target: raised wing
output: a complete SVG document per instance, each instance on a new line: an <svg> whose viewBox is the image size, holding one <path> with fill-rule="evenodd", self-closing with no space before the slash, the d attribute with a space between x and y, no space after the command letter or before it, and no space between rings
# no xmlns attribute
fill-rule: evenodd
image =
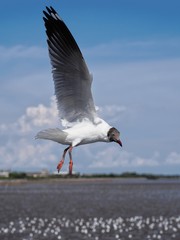
<svg viewBox="0 0 180 240"><path fill-rule="evenodd" d="M57 100L58 109L60 114L60 118L70 123L81 121L86 118L93 121L96 112L92 96L91 89L92 77L90 74L84 59L80 50L75 40L65 24L60 18L54 9L51 6L50 8L46 7L47 11L43 11L45 17L43 17L45 24L47 37L48 37L47 41L49 50L49 54L52 66L52 70L54 83L55 87L55 93Z"/></svg>

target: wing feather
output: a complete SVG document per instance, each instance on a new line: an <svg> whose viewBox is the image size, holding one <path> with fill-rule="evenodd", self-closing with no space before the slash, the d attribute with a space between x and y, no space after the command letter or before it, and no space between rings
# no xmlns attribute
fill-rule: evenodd
<svg viewBox="0 0 180 240"><path fill-rule="evenodd" d="M44 19L46 30L48 47L49 51L50 61L51 59L53 77L58 108L61 118L66 121L72 123L77 121L81 121L86 118L92 121L96 114L95 106L93 100L91 89L92 77L88 69L82 54L75 40L67 27L52 7L48 8L47 6L47 12L43 11L45 16Z"/></svg>

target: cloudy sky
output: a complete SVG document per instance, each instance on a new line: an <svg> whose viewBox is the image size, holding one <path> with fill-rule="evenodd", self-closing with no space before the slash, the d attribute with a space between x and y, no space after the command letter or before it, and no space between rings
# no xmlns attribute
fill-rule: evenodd
<svg viewBox="0 0 180 240"><path fill-rule="evenodd" d="M90 70L93 74L94 79L92 89L96 105L99 106L99 113L110 125L114 126L120 130L123 149L114 143L99 143L81 146L73 150L74 163L74 171L84 173L120 173L126 171L132 171L150 173L173 174L179 174L180 164L180 26L180 0L158 0L147 1L141 0L75 0L37 0L26 1L22 0L2 0L0 14L0 169L7 169L25 171L38 171L45 168L54 172L64 148L65 147L51 141L33 140L36 133L43 129L53 127L60 127L55 101L53 97L54 90L47 48L45 31L42 16L42 12L46 5L52 5L63 19L71 31L83 53ZM68 167L68 158L62 170L66 171Z"/></svg>

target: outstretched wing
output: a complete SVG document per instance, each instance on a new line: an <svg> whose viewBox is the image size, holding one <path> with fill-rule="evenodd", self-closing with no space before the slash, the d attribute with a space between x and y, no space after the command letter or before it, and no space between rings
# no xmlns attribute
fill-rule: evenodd
<svg viewBox="0 0 180 240"><path fill-rule="evenodd" d="M51 60L53 77L58 108L61 119L65 120L70 123L81 121L86 118L93 121L94 117L96 114L95 106L93 100L91 90L92 77L90 74L84 59L80 50L75 40L65 24L52 7L46 7L47 11L43 11L45 17L43 17L45 23L50 60Z"/></svg>

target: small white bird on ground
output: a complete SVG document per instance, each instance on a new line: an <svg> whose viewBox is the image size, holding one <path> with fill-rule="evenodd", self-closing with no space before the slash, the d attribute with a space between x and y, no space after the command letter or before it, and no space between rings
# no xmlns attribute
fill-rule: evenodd
<svg viewBox="0 0 180 240"><path fill-rule="evenodd" d="M73 167L72 152L73 147L84 144L99 142L115 142L122 146L122 144L119 138L120 132L102 119L98 117L95 107L91 91L92 76L89 71L81 52L75 40L65 24L52 7L46 7L47 11L43 11L45 17L43 17L45 23L49 53L52 66L52 70L58 109L61 121L64 128L62 131L58 128L52 129L47 129L39 132L36 136L37 139L48 139L68 146L65 150L57 167L58 173L63 165L66 153L68 150L70 159L69 166L69 173L71 176Z"/></svg>

